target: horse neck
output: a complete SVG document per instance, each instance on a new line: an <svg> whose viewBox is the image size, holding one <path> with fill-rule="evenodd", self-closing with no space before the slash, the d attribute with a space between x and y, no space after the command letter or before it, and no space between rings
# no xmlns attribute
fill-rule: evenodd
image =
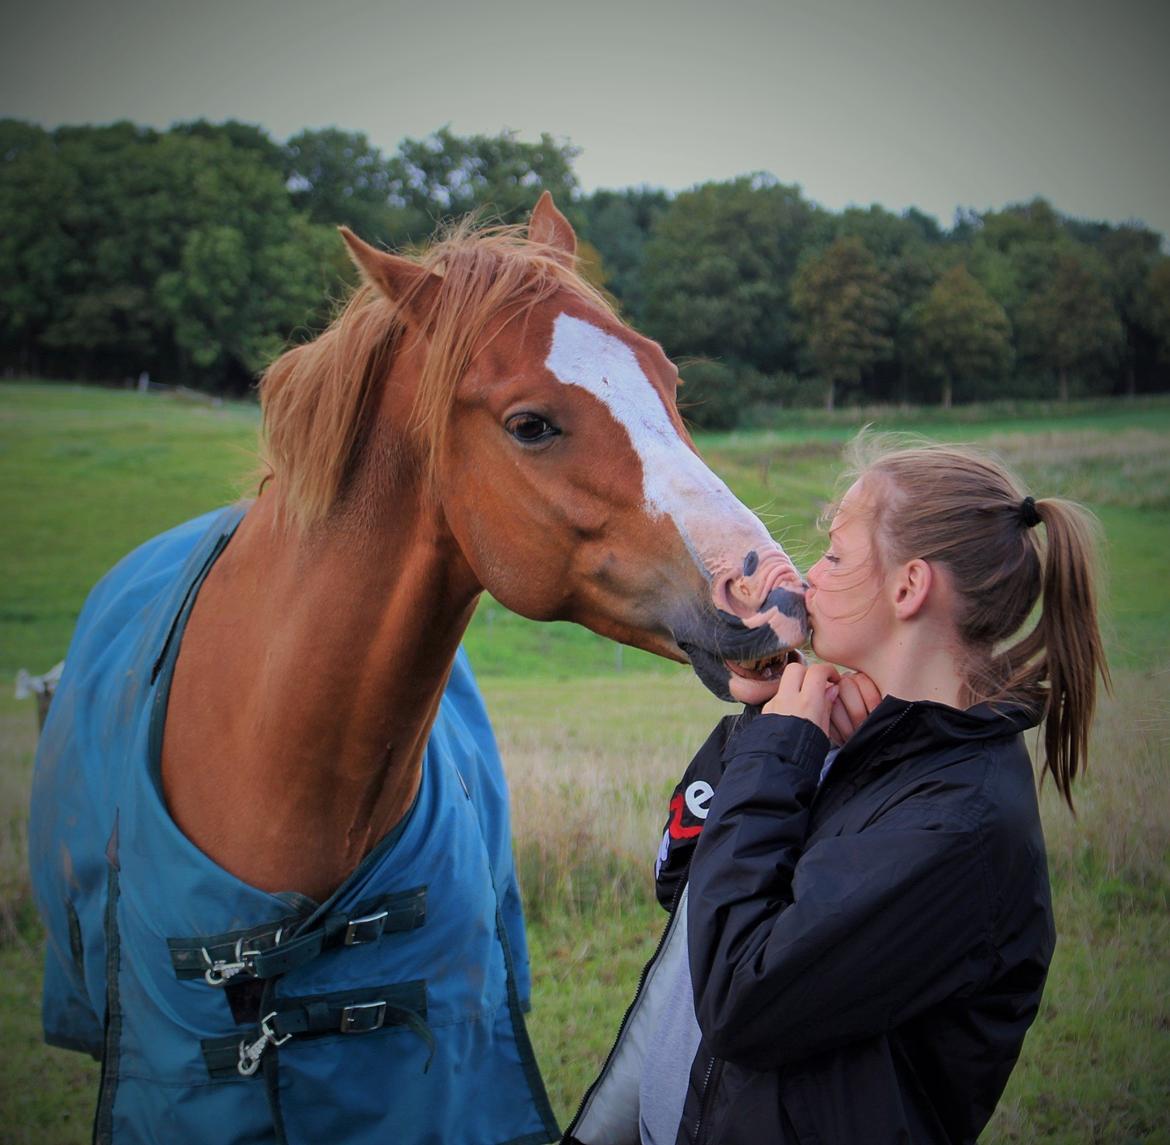
<svg viewBox="0 0 1170 1145"><path fill-rule="evenodd" d="M437 516L418 499L400 495L378 522L380 531L346 518L305 532L283 529L278 518L279 487L266 492L247 513L236 535L204 584L183 641L168 716L163 758L164 793L178 825L227 869L264 890L298 890L319 898L333 890L405 813L417 790L423 753L450 667L479 589ZM257 807L264 808L262 824L255 823Z"/></svg>

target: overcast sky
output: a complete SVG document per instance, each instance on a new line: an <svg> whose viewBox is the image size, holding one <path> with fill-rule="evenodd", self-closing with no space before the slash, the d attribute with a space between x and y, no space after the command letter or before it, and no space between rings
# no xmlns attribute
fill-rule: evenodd
<svg viewBox="0 0 1170 1145"><path fill-rule="evenodd" d="M673 189L765 170L832 210L876 202L896 212L915 205L950 227L957 205L984 210L1043 195L1069 215L1115 221L1139 219L1170 236L1170 3L1165 0L819 0L814 4L785 0L585 0L568 6L551 0L436 0L415 4L353 0L36 0L0 0L0 114L51 125L127 119L164 128L176 120L234 118L260 124L281 141L302 128L334 125L363 132L388 154L404 136L421 137L446 123L459 135L513 129L528 140L545 131L582 148L575 168L585 190L645 183Z"/></svg>

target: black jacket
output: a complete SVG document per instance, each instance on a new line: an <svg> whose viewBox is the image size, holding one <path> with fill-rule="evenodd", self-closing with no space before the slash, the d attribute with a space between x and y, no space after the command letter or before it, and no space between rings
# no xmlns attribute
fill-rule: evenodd
<svg viewBox="0 0 1170 1145"><path fill-rule="evenodd" d="M1020 735L1035 719L1021 710L956 709L889 697L838 754L822 786L816 784L830 744L807 720L773 716L724 722L693 762L679 790L701 777L717 788L700 835L674 840L660 871L661 893L679 897L676 882L692 845L686 910L692 983L702 1040L693 1064L678 1145L801 1142L822 1145L973 1142L990 1117L1036 1013L1054 943L1047 870L1031 765ZM620 1145L614 1141L582 1139L589 1145Z"/></svg>

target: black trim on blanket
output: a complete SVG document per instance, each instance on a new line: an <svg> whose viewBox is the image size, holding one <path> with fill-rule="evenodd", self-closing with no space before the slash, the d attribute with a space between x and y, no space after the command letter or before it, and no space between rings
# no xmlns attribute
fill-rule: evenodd
<svg viewBox="0 0 1170 1145"><path fill-rule="evenodd" d="M151 777L162 796L161 763L165 719L171 684L182 637L199 591L211 568L230 542L244 515L244 509L237 506L231 513L230 520L222 526L222 532L189 585L152 668L150 685L157 685L152 703L147 743L147 759Z"/></svg>
<svg viewBox="0 0 1170 1145"><path fill-rule="evenodd" d="M501 911L497 905L495 918L497 933L505 959L508 1004L511 1020L522 1067L537 1111L543 1124L543 1132L516 1139L508 1145L536 1145L559 1139L560 1131L547 1094L527 1029L516 985L513 958L509 940Z"/></svg>
<svg viewBox="0 0 1170 1145"><path fill-rule="evenodd" d="M117 915L119 892L118 841L118 821L116 815L114 826L107 848L107 896L104 925L106 944L106 1001L105 1036L99 1092L94 1124L94 1145L113 1145L113 1110L119 1078L122 1018L119 984L120 962L120 949Z"/></svg>

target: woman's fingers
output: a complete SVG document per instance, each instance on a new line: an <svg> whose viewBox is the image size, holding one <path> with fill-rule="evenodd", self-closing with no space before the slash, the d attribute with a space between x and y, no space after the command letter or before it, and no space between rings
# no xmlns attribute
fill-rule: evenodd
<svg viewBox="0 0 1170 1145"><path fill-rule="evenodd" d="M799 693L809 667L804 663L795 661L787 664L782 673L779 687L777 692L777 696L782 694L790 699L795 698Z"/></svg>
<svg viewBox="0 0 1170 1145"><path fill-rule="evenodd" d="M859 672L851 674L850 678L854 683L865 706L866 715L879 705L883 697L878 687L870 677L863 673Z"/></svg>
<svg viewBox="0 0 1170 1145"><path fill-rule="evenodd" d="M836 746L841 746L850 738L856 729L848 712L840 698L839 698L830 711L830 725L829 736L832 743Z"/></svg>
<svg viewBox="0 0 1170 1145"><path fill-rule="evenodd" d="M790 715L807 719L817 724L828 735L830 731L830 711L838 696L839 673L833 665L822 663L808 665L791 662L785 669L775 696L764 705L763 711L769 714Z"/></svg>
<svg viewBox="0 0 1170 1145"><path fill-rule="evenodd" d="M856 675L848 675L841 680L840 689L840 705L843 710L842 717L842 722L848 725L846 730L849 735L864 721L868 714L869 709L866 704L864 695L857 681Z"/></svg>
<svg viewBox="0 0 1170 1145"><path fill-rule="evenodd" d="M843 744L854 734L871 712L881 701L881 694L874 682L863 673L851 673L840 678L839 695L830 712L830 737L836 744Z"/></svg>
<svg viewBox="0 0 1170 1145"><path fill-rule="evenodd" d="M823 662L818 662L811 665L805 666L804 685L808 686L815 681L814 686L826 687L832 684L837 684L842 677L834 665Z"/></svg>

